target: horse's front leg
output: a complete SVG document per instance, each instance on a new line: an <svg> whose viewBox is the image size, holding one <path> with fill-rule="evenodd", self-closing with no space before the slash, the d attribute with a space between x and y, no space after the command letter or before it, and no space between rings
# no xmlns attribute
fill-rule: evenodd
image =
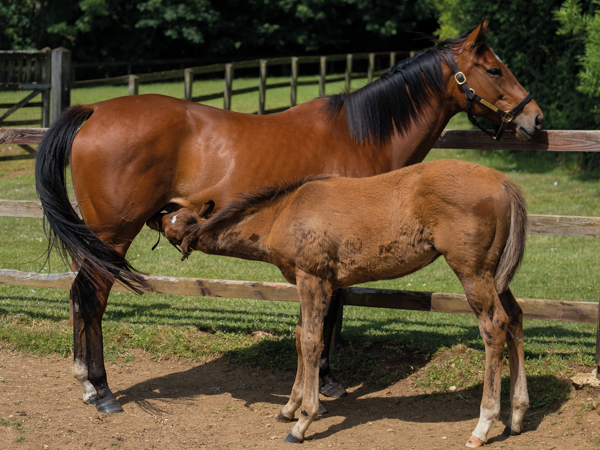
<svg viewBox="0 0 600 450"><path fill-rule="evenodd" d="M123 410L108 386L103 356L103 346L101 322L106 306L108 297L112 284L105 278L98 274L98 285L93 284L88 268L81 269L72 285L71 294L73 305L73 322L74 356L73 375L81 384L84 390L83 398L84 402L95 406L99 412L108 413L122 412Z"/></svg>
<svg viewBox="0 0 600 450"><path fill-rule="evenodd" d="M467 297L477 316L481 335L485 345L486 359L483 395L480 408L480 416L479 421L466 446L471 447L478 447L487 442L488 433L495 421L499 418L500 410L501 377L502 371L502 360L508 325L508 318L495 290L491 276L488 282L473 282L470 287L465 289Z"/></svg>
<svg viewBox="0 0 600 450"><path fill-rule="evenodd" d="M334 291L330 305L325 314L324 331L324 348L319 361L319 376L322 382L320 393L328 397L339 398L346 396L347 392L331 371L329 363L329 357L332 337L336 324L338 311L341 306L341 294L340 290Z"/></svg>
<svg viewBox="0 0 600 450"><path fill-rule="evenodd" d="M286 405L283 407L278 415L276 420L280 422L289 422L293 420L295 415L295 412L301 405L304 393L304 369L302 348L301 344L302 328L302 306L301 309L296 328L296 345L298 360L297 371L295 380L290 397Z"/></svg>
<svg viewBox="0 0 600 450"><path fill-rule="evenodd" d="M325 312L330 304L332 291L328 282L303 273L303 276L297 278L298 284L298 291L301 301L301 307L302 327L300 343L303 363L303 395L299 420L290 431L284 442L291 443L302 443L307 429L317 416L319 411L319 361L323 348L323 328Z"/></svg>

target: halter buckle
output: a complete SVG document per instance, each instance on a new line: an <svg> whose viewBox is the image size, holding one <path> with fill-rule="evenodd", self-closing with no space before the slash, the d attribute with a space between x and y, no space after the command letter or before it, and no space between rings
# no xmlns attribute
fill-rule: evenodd
<svg viewBox="0 0 600 450"><path fill-rule="evenodd" d="M502 117L501 115L502 120L508 123L512 121L513 119L513 113L512 115L509 111L505 111L503 115L502 113Z"/></svg>
<svg viewBox="0 0 600 450"><path fill-rule="evenodd" d="M454 77L458 85L461 86L466 83L467 80L466 77L462 71L460 71L456 73L455 72ZM459 81L459 77L460 75L461 79Z"/></svg>

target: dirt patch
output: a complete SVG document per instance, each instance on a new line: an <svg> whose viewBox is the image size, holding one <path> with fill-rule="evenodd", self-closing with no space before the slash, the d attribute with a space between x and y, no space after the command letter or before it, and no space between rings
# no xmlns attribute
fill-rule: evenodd
<svg viewBox="0 0 600 450"><path fill-rule="evenodd" d="M292 425L276 422L275 417L286 400L293 383L293 373L275 374L246 366L232 366L220 358L200 364L182 360L153 361L148 354L136 351L134 360L107 366L109 381L125 412L106 416L81 402L81 387L71 376L71 360L54 357L41 358L0 349L0 449L71 449L80 448L103 449L241 448L290 449L282 442ZM430 449L463 448L476 424L479 411L479 400L474 391L427 395L417 389L408 377L378 392L357 385L344 399L322 401L330 412L311 424L303 448ZM570 400L550 414L537 411L527 413L524 434L505 439L501 436L504 426L498 421L492 428L487 447L513 449L594 449L600 442L600 416L592 404L600 398L599 390L574 391Z"/></svg>

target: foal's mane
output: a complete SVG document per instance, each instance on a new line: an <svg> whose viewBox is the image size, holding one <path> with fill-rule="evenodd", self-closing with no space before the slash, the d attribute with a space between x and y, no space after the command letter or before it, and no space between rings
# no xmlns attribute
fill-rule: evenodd
<svg viewBox="0 0 600 450"><path fill-rule="evenodd" d="M436 46L411 58L404 60L385 71L379 79L353 92L328 96L325 107L330 120L338 115L344 105L349 131L355 141L362 144L369 143L384 145L388 143L395 129L401 134L405 134L412 123L420 121L419 110L430 102L430 96L442 96L446 89L443 78L442 62L447 64L444 52L448 48L454 51L463 43L475 28L458 37L438 42ZM485 43L485 26L475 41L475 50L480 49Z"/></svg>
<svg viewBox="0 0 600 450"><path fill-rule="evenodd" d="M245 217L254 213L264 207L282 199L286 196L296 191L305 184L312 181L332 178L326 174L301 178L288 183L281 182L275 185L262 187L254 190L249 193L238 193L237 196L240 200L233 201L227 204L223 209L200 225L202 234L219 231L220 227L224 226L229 222L239 222Z"/></svg>

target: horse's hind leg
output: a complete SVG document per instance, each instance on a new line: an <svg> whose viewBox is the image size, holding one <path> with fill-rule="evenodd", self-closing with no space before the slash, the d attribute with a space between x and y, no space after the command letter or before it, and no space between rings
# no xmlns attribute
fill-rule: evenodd
<svg viewBox="0 0 600 450"><path fill-rule="evenodd" d="M74 354L73 375L81 383L84 390L83 401L96 406L98 412L109 413L122 412L123 408L119 404L108 386L103 356L102 321L112 283L99 275L94 285L88 268L84 266L79 272L72 286L71 295L73 303L73 320Z"/></svg>
<svg viewBox="0 0 600 450"><path fill-rule="evenodd" d="M340 291L336 290L332 296L332 300L325 316L324 333L324 348L319 361L319 375L323 383L319 392L327 397L338 398L346 396L347 392L331 371L329 363L329 356L332 336L334 331L337 318L338 310L341 306L341 298Z"/></svg>
<svg viewBox="0 0 600 450"><path fill-rule="evenodd" d="M493 424L499 418L500 410L500 403L502 360L508 325L508 317L495 290L494 282L491 276L488 275L478 279L465 281L461 278L468 300L478 319L480 332L485 345L486 358L483 395L481 404L479 421L469 440L466 445L470 447L479 447L487 441L487 435Z"/></svg>
<svg viewBox="0 0 600 450"><path fill-rule="evenodd" d="M507 338L507 344L509 356L510 374L510 384L511 412L506 424L506 427L503 433L506 436L520 434L524 414L528 408L529 404L529 399L526 380L524 351L523 342L523 316L522 311L511 291L509 289L500 295L500 299L509 319Z"/></svg>

